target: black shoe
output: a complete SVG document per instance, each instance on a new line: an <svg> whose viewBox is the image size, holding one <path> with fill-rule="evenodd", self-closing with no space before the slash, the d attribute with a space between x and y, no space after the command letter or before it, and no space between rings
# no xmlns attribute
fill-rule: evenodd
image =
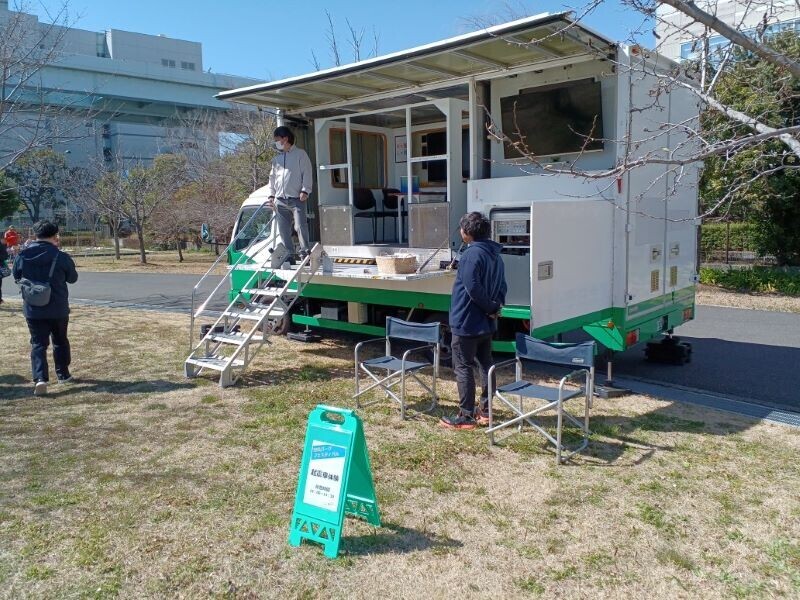
<svg viewBox="0 0 800 600"><path fill-rule="evenodd" d="M58 383L60 384L69 383L73 381L74 381L72 375L69 375L65 377L58 377Z"/></svg>
<svg viewBox="0 0 800 600"><path fill-rule="evenodd" d="M471 430L476 428L477 426L475 419L470 416L467 416L460 414L450 417L441 417L440 421L440 425L445 428L459 430Z"/></svg>

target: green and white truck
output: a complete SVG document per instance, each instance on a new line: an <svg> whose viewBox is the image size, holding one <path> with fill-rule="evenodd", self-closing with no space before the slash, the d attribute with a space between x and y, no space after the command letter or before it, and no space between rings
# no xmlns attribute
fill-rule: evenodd
<svg viewBox="0 0 800 600"><path fill-rule="evenodd" d="M255 302L258 288L294 290L295 297L267 310L272 333L286 329L288 324L382 336L386 315L446 323L454 274L450 266L461 246L458 221L466 211L481 211L492 221L492 239L502 244L509 289L494 349L512 352L515 333L521 330L546 339L582 329L610 352L620 352L640 342L660 338L693 317L696 276L697 185L700 165L641 160L634 169L619 166L663 152L676 159L692 153L690 132L699 115L699 103L682 87L664 88L661 77L676 65L638 47L618 44L572 20L566 13L531 17L424 46L310 74L221 93L219 98L277 111L279 123L291 126L316 167L315 190L308 204L308 216L318 243L301 276L270 259L278 241L263 189L256 191L243 203L228 253L231 302L243 306ZM186 375L194 375L204 368L242 370L255 352L239 349L232 360L221 349L226 340L207 339L195 347ZM376 256L412 253L425 268L411 274L393 275L378 272ZM218 338L229 334L241 320L231 314L215 323ZM537 160L520 156L521 143ZM236 374L227 374L225 384L235 381Z"/></svg>

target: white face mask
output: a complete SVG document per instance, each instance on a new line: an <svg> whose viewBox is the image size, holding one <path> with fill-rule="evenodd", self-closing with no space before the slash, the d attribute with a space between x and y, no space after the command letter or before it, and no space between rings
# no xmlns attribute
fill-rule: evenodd
<svg viewBox="0 0 800 600"><path fill-rule="evenodd" d="M274 143L277 150L281 151L284 150L285 145L283 141L275 141Z"/></svg>

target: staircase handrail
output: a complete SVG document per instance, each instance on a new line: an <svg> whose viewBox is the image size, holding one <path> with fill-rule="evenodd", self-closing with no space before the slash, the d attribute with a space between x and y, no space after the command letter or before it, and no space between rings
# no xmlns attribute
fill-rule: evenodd
<svg viewBox="0 0 800 600"><path fill-rule="evenodd" d="M266 203L260 205L257 209L228 245L202 277L198 281L192 289L191 300L191 307L189 345L191 350L194 346L193 340L194 332L194 321L205 308L210 299L216 294L226 279L224 276L196 311L195 310L196 295L201 285L217 267L222 259L227 257L229 252L235 245L245 231L247 231L250 224L260 213L264 208L273 209ZM231 265L231 269L235 268L247 256L247 252L256 242L261 241L255 235L248 245L242 250L240 255L236 261ZM275 219L274 211L269 221L265 224L265 228L270 227L270 235L275 236L274 227L271 227Z"/></svg>

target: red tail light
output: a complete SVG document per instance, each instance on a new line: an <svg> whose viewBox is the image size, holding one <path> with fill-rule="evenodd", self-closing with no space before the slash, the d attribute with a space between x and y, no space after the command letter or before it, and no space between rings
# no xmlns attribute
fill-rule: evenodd
<svg viewBox="0 0 800 600"><path fill-rule="evenodd" d="M627 333L625 340L626 344L626 348L634 345L639 342L639 335L640 331L638 328Z"/></svg>

